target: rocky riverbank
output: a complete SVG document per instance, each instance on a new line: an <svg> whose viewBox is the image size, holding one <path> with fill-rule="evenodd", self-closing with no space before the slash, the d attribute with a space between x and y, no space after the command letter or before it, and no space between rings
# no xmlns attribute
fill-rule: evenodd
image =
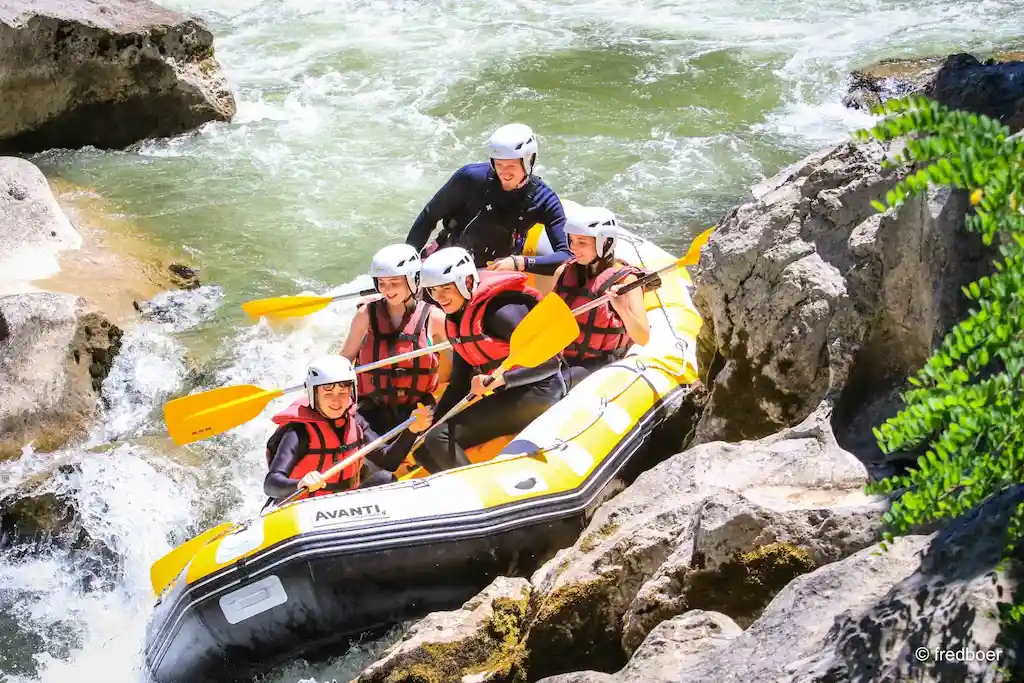
<svg viewBox="0 0 1024 683"><path fill-rule="evenodd" d="M213 36L201 21L163 8L146 0L105 0L99 3L88 0L0 0L0 102L0 154L31 153L53 148L78 148L89 145L101 148L121 148L146 138L178 135L209 121L231 121L236 105L214 53Z"/></svg>
<svg viewBox="0 0 1024 683"><path fill-rule="evenodd" d="M51 451L67 443L94 417L101 386L120 347L124 327L132 324L139 303L164 290L196 287L197 273L150 246L123 222L112 221L94 193L56 181L51 185L36 166L22 158L0 157L0 328L0 459L16 456L29 444L38 451ZM213 36L201 22L146 1L110 0L102 3L0 0L0 119L0 153L30 153L57 147L123 147L147 138L180 134L208 121L230 121L236 105L213 53Z"/></svg>
<svg viewBox="0 0 1024 683"><path fill-rule="evenodd" d="M863 494L865 484L901 465L880 454L870 430L899 409L899 390L967 307L959 288L989 271L994 254L962 226L970 205L963 193L939 188L880 215L871 206L908 173L880 165L894 150L878 143L845 143L822 149L753 188L751 198L720 219L695 272L695 298L704 316L701 365L708 398L682 451L643 474L621 494L603 505L575 544L557 554L529 578L500 578L459 610L429 615L356 679L357 683L672 682L1008 681L1019 675L1018 642L999 631L998 610L1014 593L1020 564L998 567L1006 524L1024 490L1016 488L943 529L921 529L880 552L880 518L890 501ZM999 118L1015 130L1024 125L1024 86L1017 77L1024 65L953 56L938 63L920 91ZM972 652L973 660L936 661L938 650Z"/></svg>
<svg viewBox="0 0 1024 683"><path fill-rule="evenodd" d="M28 445L40 452L54 451L80 434L96 415L101 389L120 347L124 330L137 321L136 304L162 291L197 286L196 272L155 249L123 225L106 222L99 200L85 190L56 182L63 206L40 170L28 160L0 156L0 241L9 246L0 265L0 432L0 459L15 457Z"/></svg>

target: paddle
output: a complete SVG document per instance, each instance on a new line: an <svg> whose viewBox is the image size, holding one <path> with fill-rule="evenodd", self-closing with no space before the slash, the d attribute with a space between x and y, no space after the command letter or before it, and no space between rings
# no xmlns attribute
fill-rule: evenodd
<svg viewBox="0 0 1024 683"><path fill-rule="evenodd" d="M281 318L306 316L323 309L331 303L371 296L381 297L376 290L372 288L331 297L309 295L285 296L249 301L242 304L242 309L254 319L258 320L262 317L276 317Z"/></svg>
<svg viewBox="0 0 1024 683"><path fill-rule="evenodd" d="M579 336L580 329L573 313L558 294L551 292L540 301L522 320L513 332L509 341L509 355L485 381L483 386L489 386L512 366L535 367L554 357ZM433 423L430 428L420 435L413 446L413 450L419 447L430 432L460 412L477 398L470 392L439 420Z"/></svg>
<svg viewBox="0 0 1024 683"><path fill-rule="evenodd" d="M237 525L230 523L223 523L206 531L174 549L156 561L151 568L151 582L154 594L158 595L174 580L197 553L205 546ZM415 422L415 417L411 415L408 419L359 449L323 473L323 478L328 479L397 436ZM282 507L307 491L303 487L276 504L272 510Z"/></svg>
<svg viewBox="0 0 1024 683"><path fill-rule="evenodd" d="M257 320L261 317L274 317L281 318L306 316L321 310L331 303L363 297L382 298L377 290L373 288L331 297L311 295L285 296L250 301L243 303L242 307L253 319Z"/></svg>
<svg viewBox="0 0 1024 683"><path fill-rule="evenodd" d="M231 523L223 523L204 532L172 550L151 565L151 583L155 595L159 595L180 573L183 569L199 551L203 547L235 526Z"/></svg>
<svg viewBox="0 0 1024 683"><path fill-rule="evenodd" d="M271 401L284 394L303 389L304 385L300 384L282 389L267 390L250 384L224 387L174 399L165 405L164 414L169 434L176 443L183 445L214 436L253 419L258 416ZM678 260L619 289L618 293L609 293L572 311L573 315L577 316L635 288L649 285L671 269L697 264L701 250L714 228L704 232L694 240L686 254ZM359 366L354 370L358 373L390 365L431 353L446 351L452 348L449 341Z"/></svg>
<svg viewBox="0 0 1024 683"><path fill-rule="evenodd" d="M179 446L214 436L251 420L258 416L271 401L280 396L306 388L303 383L284 388L267 390L252 384L228 386L177 398L164 405L164 416L169 435ZM355 367L355 373L359 373L430 353L443 351L451 348L451 344L446 342Z"/></svg>

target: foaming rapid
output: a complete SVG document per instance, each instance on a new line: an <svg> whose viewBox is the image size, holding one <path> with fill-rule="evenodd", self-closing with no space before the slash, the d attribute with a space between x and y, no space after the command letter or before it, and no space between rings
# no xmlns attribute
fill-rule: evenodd
<svg viewBox="0 0 1024 683"><path fill-rule="evenodd" d="M525 120L542 135L539 172L561 195L583 203L606 203L631 228L676 251L746 194L748 187L818 146L837 141L871 119L839 105L846 72L877 60L1013 47L1024 17L1024 5L996 0L824 0L820 2L712 0L509 0L342 0L329 4L310 0L175 0L164 5L202 17L216 35L216 52L239 102L234 123L205 125L198 134L141 144L122 153L87 150L38 156L44 171L96 189L144 230L191 253L208 285L195 291L165 293L142 306L144 321L130 332L103 390L104 409L83 446L0 464L0 496L11 499L34 487L70 501L76 516L61 542L5 550L0 560L0 675L13 683L80 681L143 683L142 646L151 604L148 569L154 560L210 525L256 514L263 503L264 443L271 430L268 417L297 396L279 397L260 418L207 441L178 448L166 436L161 407L172 396L233 384L283 387L298 384L311 357L338 348L353 309L342 304L278 327L246 321L238 305L246 299L304 292L335 294L370 286L363 273L374 250L403 237L423 204L458 165L481 159L483 139L500 123ZM269 683L347 681L401 632L397 629L324 664L292 663L268 676Z"/></svg>
<svg viewBox="0 0 1024 683"><path fill-rule="evenodd" d="M36 454L29 446L19 460L0 464L0 498L15 499L18 491L30 491L36 500L54 495L73 511L73 519L57 540L48 544L13 544L0 559L0 599L9 618L0 621L0 641L4 646L5 681L145 681L142 646L146 624L153 602L149 572L153 562L178 544L218 521L257 514L263 502L264 443L268 435L267 422L256 420L227 434L186 448L175 447L163 432L162 405L176 394L233 384L254 383L271 387L302 383L298 370L311 355L333 351L353 312L342 307L331 307L284 330L274 330L264 322L243 328L225 342L207 367L195 367L177 336L193 331L213 317L222 297L219 287L208 287L164 293L141 306L145 320L125 335L123 347L103 387L104 410L82 446L48 454ZM276 401L269 410L279 409L297 397L292 394ZM373 654L373 643L355 646L353 653ZM301 676L305 669L297 662L290 670ZM325 664L329 668L351 666L351 656L343 664ZM330 294L351 290L345 285ZM365 280L351 286L365 288Z"/></svg>

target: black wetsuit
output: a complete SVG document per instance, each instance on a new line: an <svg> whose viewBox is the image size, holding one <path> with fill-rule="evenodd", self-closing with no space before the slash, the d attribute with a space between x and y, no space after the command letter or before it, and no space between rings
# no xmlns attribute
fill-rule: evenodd
<svg viewBox="0 0 1024 683"><path fill-rule="evenodd" d="M564 231L565 217L561 202L553 190L537 176L531 176L522 188L506 191L487 162L466 165L454 173L425 206L410 229L405 242L422 251L440 220L444 224L437 239L439 247L460 246L472 253L478 269L485 267L488 261L522 253L527 232L536 223L544 224L552 254L525 258L525 271L542 275L552 275L560 264L571 258Z"/></svg>
<svg viewBox="0 0 1024 683"><path fill-rule="evenodd" d="M431 473L469 463L464 450L503 435L516 434L565 396L566 387L562 372L564 363L560 355L536 367L517 368L504 373L505 384L490 395L480 399L444 424L432 431L415 455L416 460ZM492 337L508 340L514 330L530 310L517 292L499 293L487 303L483 318L484 332ZM454 353L450 381L434 412L435 422L469 393L474 369L458 353ZM450 317L458 325L462 311ZM451 434L454 429L454 442Z"/></svg>

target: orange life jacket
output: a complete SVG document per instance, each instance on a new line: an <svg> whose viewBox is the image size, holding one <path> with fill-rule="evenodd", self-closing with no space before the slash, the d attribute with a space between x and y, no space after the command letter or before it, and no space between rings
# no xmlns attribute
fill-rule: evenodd
<svg viewBox="0 0 1024 683"><path fill-rule="evenodd" d="M371 302L368 306L369 326L366 338L358 357L358 364L362 365L429 346L429 321L432 305L419 300L411 311L406 312L398 329L393 325L384 300ZM439 356L435 353L403 361L397 364L363 372L358 375L358 390L360 396L376 396L391 406L409 406L423 401L435 391L438 385Z"/></svg>
<svg viewBox="0 0 1024 683"><path fill-rule="evenodd" d="M331 421L318 412L310 408L305 398L293 402L289 407L272 417L272 421L280 426L268 440L266 457L269 468L282 438L289 425L298 423L304 426L308 446L288 475L289 478L298 480L311 471L324 472L359 448L363 440L362 430L356 419L356 406L352 406L345 416L335 421ZM339 473L327 479L325 487L313 492L314 496L358 488L363 461L358 461L346 467ZM342 427L341 437L335 427ZM306 492L300 499L310 495Z"/></svg>
<svg viewBox="0 0 1024 683"><path fill-rule="evenodd" d="M454 323L450 317L446 318L446 334L454 352L460 356L480 374L493 372L509 355L509 341L492 337L486 334L483 328L483 320L487 305L498 294L513 292L520 294L523 302L532 309L541 299L540 292L527 284L527 274L520 272L496 272L486 271L482 275L480 285L472 299L465 304L458 324Z"/></svg>
<svg viewBox="0 0 1024 683"><path fill-rule="evenodd" d="M608 302L576 317L580 330L580 335L564 349L563 356L569 361L575 361L602 359L613 360L623 357L633 342L629 336L621 319ZM568 260L553 290L564 300L569 308L573 310L602 296L612 286L631 274L642 276L643 271L628 265L618 268L607 268L596 277L584 283L578 281L576 259Z"/></svg>

